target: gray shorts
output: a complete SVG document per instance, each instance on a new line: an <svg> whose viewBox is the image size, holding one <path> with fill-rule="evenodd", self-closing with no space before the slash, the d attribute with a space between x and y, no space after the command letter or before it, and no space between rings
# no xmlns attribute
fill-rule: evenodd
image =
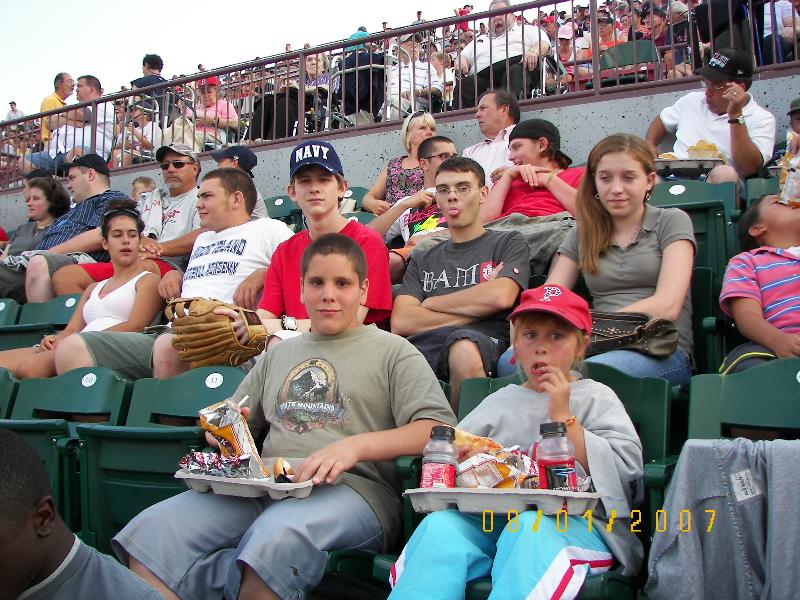
<svg viewBox="0 0 800 600"><path fill-rule="evenodd" d="M52 254L49 253L42 255L47 263L50 276L52 277L56 271L65 266L79 263L79 260L75 257L64 254Z"/></svg>
<svg viewBox="0 0 800 600"><path fill-rule="evenodd" d="M449 356L450 346L459 341L465 339L472 341L477 345L482 360L484 372L489 376L494 376L496 372L498 359L507 344L500 345L500 341L485 334L471 329L454 326L444 326L415 334L407 338L424 356L438 378L443 381L449 381Z"/></svg>
<svg viewBox="0 0 800 600"><path fill-rule="evenodd" d="M124 332L106 332L100 331L78 333L85 343L93 359L96 366L106 367L115 370L121 377L132 380L152 377L152 359L153 347L157 334L151 334Z"/></svg>
<svg viewBox="0 0 800 600"><path fill-rule="evenodd" d="M319 486L306 498L280 500L238 498L190 491L173 497L147 509L134 518L112 541L113 550L124 564L133 556L184 600L215 598L237 598L241 581L241 568L247 564L281 599L297 598L301 591L313 589L323 577L329 550L356 549L379 552L383 541L382 529L373 511L359 494L344 484L332 486Z"/></svg>

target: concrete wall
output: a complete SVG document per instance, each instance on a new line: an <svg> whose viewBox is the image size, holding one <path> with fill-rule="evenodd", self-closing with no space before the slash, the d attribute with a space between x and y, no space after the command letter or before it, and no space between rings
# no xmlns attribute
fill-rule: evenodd
<svg viewBox="0 0 800 600"><path fill-rule="evenodd" d="M578 164L585 162L591 147L606 135L623 132L644 136L651 120L663 108L672 104L689 90L699 89L699 83L671 85L667 91L653 90L623 91L592 100L580 98L547 99L536 108L523 111L522 119L537 117L548 119L558 126L562 136L562 149ZM397 126L382 130L369 130L363 134L349 133L329 139L335 146L341 158L347 179L352 186L369 187L389 160L404 153ZM757 102L777 116L777 139L782 139L788 126L787 108L800 86L800 74L755 81L750 91ZM293 142L256 150L260 162L255 170L257 187L264 197L285 193L288 177L289 156ZM459 149L481 140L477 124L470 118L443 118L437 132L453 139ZM0 224L9 231L27 219L21 192L0 194ZM158 168L134 168L119 172L112 178L112 188L124 191L130 191L130 182L139 175L148 175L161 182ZM201 162L205 172L215 166L214 160L207 158Z"/></svg>

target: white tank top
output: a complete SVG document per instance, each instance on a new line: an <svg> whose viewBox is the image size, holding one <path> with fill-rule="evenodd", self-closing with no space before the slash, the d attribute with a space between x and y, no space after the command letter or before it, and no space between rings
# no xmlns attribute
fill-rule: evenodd
<svg viewBox="0 0 800 600"><path fill-rule="evenodd" d="M136 292L136 282L145 275L153 273L149 271L143 271L127 282L104 297L100 297L101 291L109 279L99 282L92 291L83 308L83 317L86 325L82 331L102 331L128 320L135 302Z"/></svg>

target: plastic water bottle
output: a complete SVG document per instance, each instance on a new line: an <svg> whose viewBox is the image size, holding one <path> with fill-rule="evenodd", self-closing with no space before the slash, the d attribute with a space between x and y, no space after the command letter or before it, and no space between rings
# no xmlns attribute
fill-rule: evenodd
<svg viewBox="0 0 800 600"><path fill-rule="evenodd" d="M454 442L455 434L454 428L447 426L434 426L431 431L431 438L423 450L422 469L420 488L453 488L455 484L455 476L458 463L458 451Z"/></svg>
<svg viewBox="0 0 800 600"><path fill-rule="evenodd" d="M548 422L540 425L541 439L537 447L536 460L539 471L539 487L543 489L577 491L577 475L575 464L574 448L566 436L566 424L562 422Z"/></svg>

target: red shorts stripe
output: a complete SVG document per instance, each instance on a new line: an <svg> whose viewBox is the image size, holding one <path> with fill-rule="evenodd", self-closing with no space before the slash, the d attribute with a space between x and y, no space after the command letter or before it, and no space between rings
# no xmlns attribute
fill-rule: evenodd
<svg viewBox="0 0 800 600"><path fill-rule="evenodd" d="M101 281L109 278L113 276L113 265L109 262L101 262L99 263L88 263L80 265L94 281ZM161 278L168 272L175 269L175 267L168 263L160 259L150 259L158 266Z"/></svg>
<svg viewBox="0 0 800 600"><path fill-rule="evenodd" d="M609 569L613 564L613 559L590 560L570 559L570 565L550 599L553 600L559 600L562 596L570 581L574 572L573 567L580 564L588 564L590 568L608 567Z"/></svg>

